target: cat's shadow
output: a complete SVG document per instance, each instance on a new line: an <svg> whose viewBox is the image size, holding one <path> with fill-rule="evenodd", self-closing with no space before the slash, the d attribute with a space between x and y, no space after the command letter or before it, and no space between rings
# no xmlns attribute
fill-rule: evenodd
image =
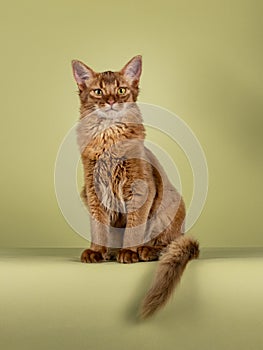
<svg viewBox="0 0 263 350"><path fill-rule="evenodd" d="M147 264L151 264L151 268L144 272L141 277L137 285L136 292L134 299L130 301L128 307L125 312L125 317L128 322L133 324L137 324L141 322L139 311L140 311L140 307L144 297L145 297L147 291L150 287L154 276L155 271L157 267L157 262L147 262ZM76 256L67 259L68 262L81 264L80 257ZM104 264L108 264L110 262L101 262Z"/></svg>
<svg viewBox="0 0 263 350"><path fill-rule="evenodd" d="M157 267L157 262L152 263L152 268L148 270L142 275L137 287L135 297L130 303L124 315L128 323L136 325L150 321L151 322L155 320L157 316L159 326L163 323L167 328L167 321L172 321L172 324L179 322L183 319L192 318L193 313L197 312L199 308L199 300L200 294L198 280L199 282L198 273L199 275L198 263L192 264L193 266L187 271L188 275L183 277L184 280L177 286L171 298L166 305L149 319L141 319L139 311L144 298L153 281L155 272ZM185 290L187 294L187 298L179 297L180 301L176 301L178 290L183 282Z"/></svg>
<svg viewBox="0 0 263 350"><path fill-rule="evenodd" d="M152 264L151 269L147 269L141 277L137 285L136 292L136 294L134 298L129 304L128 308L126 310L125 314L124 314L126 319L129 323L136 324L143 322L143 321L140 317L140 307L148 289L149 289L153 280L154 274L157 267L157 262L147 262L147 264Z"/></svg>

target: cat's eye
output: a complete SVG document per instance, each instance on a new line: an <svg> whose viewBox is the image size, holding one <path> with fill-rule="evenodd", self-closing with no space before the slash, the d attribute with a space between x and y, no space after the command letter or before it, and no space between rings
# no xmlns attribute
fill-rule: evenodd
<svg viewBox="0 0 263 350"><path fill-rule="evenodd" d="M104 95L103 94L102 90L100 89L95 89L94 91L95 95L100 96Z"/></svg>
<svg viewBox="0 0 263 350"><path fill-rule="evenodd" d="M120 95L124 95L126 92L126 88L122 87L118 88L117 94L118 93Z"/></svg>

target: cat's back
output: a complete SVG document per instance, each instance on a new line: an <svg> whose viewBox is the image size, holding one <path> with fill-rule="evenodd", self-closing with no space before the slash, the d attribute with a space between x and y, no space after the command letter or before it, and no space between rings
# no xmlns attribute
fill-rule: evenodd
<svg viewBox="0 0 263 350"><path fill-rule="evenodd" d="M145 156L147 161L152 165L154 175L155 174L157 174L159 180L157 181L161 181L163 186L172 190L174 187L171 183L163 167L155 155L151 150L146 147L145 148Z"/></svg>

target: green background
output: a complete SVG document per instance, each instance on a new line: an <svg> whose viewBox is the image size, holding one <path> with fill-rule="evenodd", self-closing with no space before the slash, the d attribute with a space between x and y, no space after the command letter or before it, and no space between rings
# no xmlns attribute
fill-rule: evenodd
<svg viewBox="0 0 263 350"><path fill-rule="evenodd" d="M210 180L208 197L204 211L191 232L200 240L202 247L246 247L263 246L262 223L262 129L263 125L262 110L263 93L262 84L262 29L262 1L136 1L31 1L4 2L1 7L0 33L1 41L1 228L0 243L2 247L81 247L88 244L67 225L57 205L53 181L54 166L57 152L63 138L78 118L79 103L69 61L76 58L82 60L98 71L120 69L133 55L142 54L143 60L140 101L154 104L167 108L182 118L190 127L198 138L206 154ZM186 160L173 143L164 136L149 129L149 138L163 146L175 158L183 184L183 193L188 204L191 196L192 177Z"/></svg>

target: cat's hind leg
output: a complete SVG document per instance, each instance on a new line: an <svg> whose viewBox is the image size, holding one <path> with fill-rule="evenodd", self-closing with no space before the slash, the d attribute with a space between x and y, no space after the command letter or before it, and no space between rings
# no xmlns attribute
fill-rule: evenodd
<svg viewBox="0 0 263 350"><path fill-rule="evenodd" d="M104 260L101 252L100 251L96 251L91 249L87 249L83 251L81 257L81 262L86 263L96 263L100 262Z"/></svg>
<svg viewBox="0 0 263 350"><path fill-rule="evenodd" d="M150 246L145 245L135 248L134 250L130 249L121 249L118 254L117 257L117 261L121 263L133 263L141 261L141 262L146 261L153 261L158 260L161 253L164 249L164 246Z"/></svg>
<svg viewBox="0 0 263 350"><path fill-rule="evenodd" d="M139 258L140 261L153 261L158 260L161 253L164 248L164 246L152 246L142 245L144 246L139 246L137 249L137 251Z"/></svg>
<svg viewBox="0 0 263 350"><path fill-rule="evenodd" d="M83 251L81 257L81 262L88 263L96 263L104 261L112 260L112 257L107 248L103 246L98 245L94 243L91 243L91 247L90 248Z"/></svg>

